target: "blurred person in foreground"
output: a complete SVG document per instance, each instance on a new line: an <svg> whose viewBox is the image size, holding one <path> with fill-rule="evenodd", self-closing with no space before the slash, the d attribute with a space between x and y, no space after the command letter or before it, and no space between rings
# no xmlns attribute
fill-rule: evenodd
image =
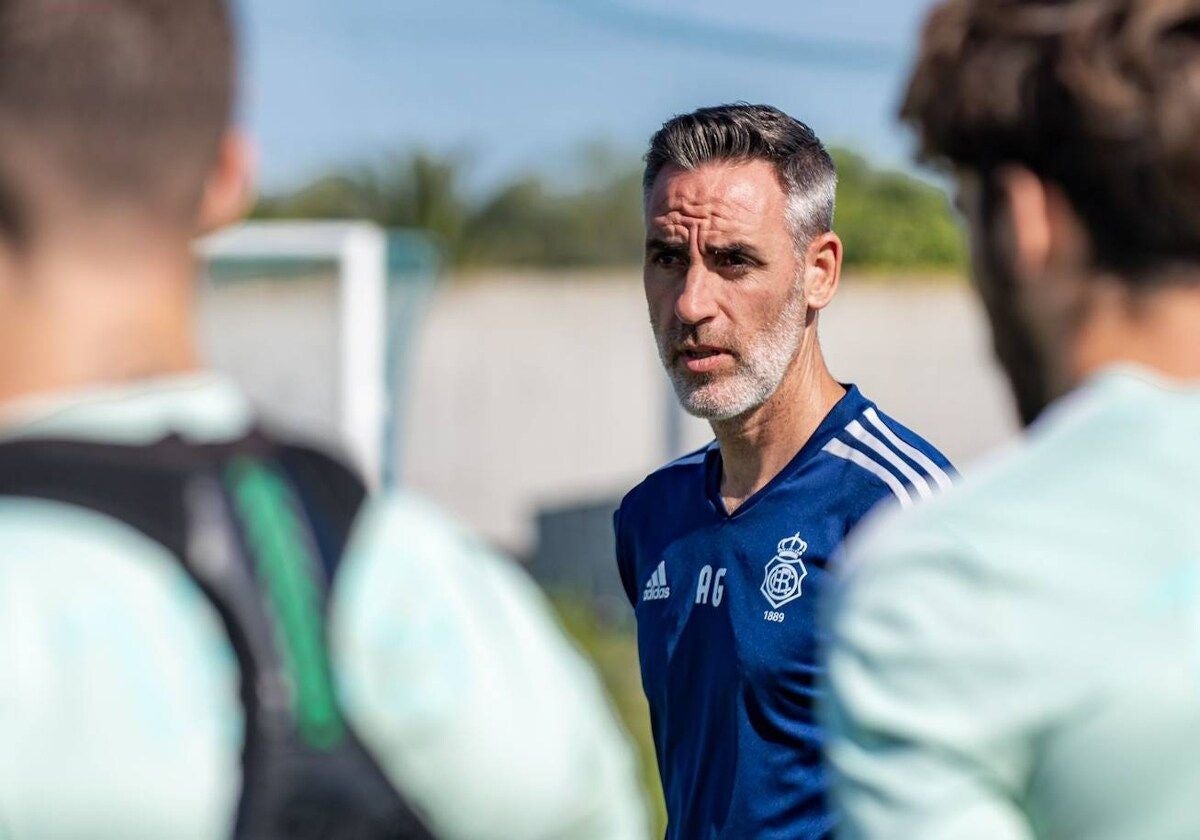
<svg viewBox="0 0 1200 840"><path fill-rule="evenodd" d="M1162 840L1200 837L1200 315L1200 2L1152 0L955 0L937 6L929 20L902 114L918 128L926 157L953 167L972 234L975 278L992 323L997 354L1009 373L1029 436L960 488L907 517L888 517L853 542L831 620L829 749L846 837L1015 840L1033 837Z"/></svg>
<svg viewBox="0 0 1200 840"><path fill-rule="evenodd" d="M644 282L652 328L667 372L686 411L710 421L716 441L656 471L626 496L615 516L617 555L623 585L636 611L643 685L648 698L672 838L819 838L831 830L816 708L816 608L826 584L825 563L861 517L883 499L907 506L950 484L952 467L932 446L881 412L858 388L835 381L823 359L817 330L819 313L833 301L841 274L842 244L832 229L836 173L831 158L810 128L772 107L732 104L670 119L651 141L644 177L647 240Z"/></svg>
<svg viewBox="0 0 1200 840"><path fill-rule="evenodd" d="M399 838L624 838L644 836L632 757L594 675L559 631L532 583L412 496L364 502L361 482L335 458L265 436L235 385L202 367L195 348L195 233L236 220L248 199L247 153L229 124L235 83L232 29L224 0L0 0L0 674L0 838Z"/></svg>

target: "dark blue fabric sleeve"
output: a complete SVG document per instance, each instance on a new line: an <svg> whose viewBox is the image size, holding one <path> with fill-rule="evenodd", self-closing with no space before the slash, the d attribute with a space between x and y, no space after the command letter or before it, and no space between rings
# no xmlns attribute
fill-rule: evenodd
<svg viewBox="0 0 1200 840"><path fill-rule="evenodd" d="M636 590L632 582L633 570L629 568L629 561L628 556L622 535L621 522L622 507L617 508L613 515L613 522L615 553L618 570L623 588L632 606L636 606Z"/></svg>

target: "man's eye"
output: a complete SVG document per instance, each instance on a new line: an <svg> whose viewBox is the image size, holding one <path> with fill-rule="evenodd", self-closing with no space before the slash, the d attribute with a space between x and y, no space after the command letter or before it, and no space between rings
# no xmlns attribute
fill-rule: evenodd
<svg viewBox="0 0 1200 840"><path fill-rule="evenodd" d="M722 255L718 263L724 267L737 268L742 269L751 267L753 263L749 258L741 254L734 253Z"/></svg>
<svg viewBox="0 0 1200 840"><path fill-rule="evenodd" d="M675 268L680 266L684 263L678 255L669 253L659 253L652 256L651 260L654 265L665 268Z"/></svg>

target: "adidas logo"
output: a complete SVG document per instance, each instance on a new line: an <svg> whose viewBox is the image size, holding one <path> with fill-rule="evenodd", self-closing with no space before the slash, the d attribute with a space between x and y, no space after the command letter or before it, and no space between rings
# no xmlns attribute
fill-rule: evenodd
<svg viewBox="0 0 1200 840"><path fill-rule="evenodd" d="M670 589L667 585L665 566L665 561L659 563L657 568L647 583L644 591L642 600L644 602L667 599L670 595Z"/></svg>

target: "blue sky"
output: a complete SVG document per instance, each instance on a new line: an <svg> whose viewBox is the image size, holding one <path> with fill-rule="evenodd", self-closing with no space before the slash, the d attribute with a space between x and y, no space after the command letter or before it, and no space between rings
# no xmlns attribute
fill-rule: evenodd
<svg viewBox="0 0 1200 840"><path fill-rule="evenodd" d="M263 186L268 190L291 186L336 164L363 162L418 146L469 154L481 187L519 171L543 168L568 172L573 152L588 142L635 153L665 117L702 105L738 100L772 103L810 123L827 142L850 145L885 163L907 165L909 137L894 121L895 106L927 0L474 0L241 0L247 78L243 98L244 119L259 145Z"/></svg>

